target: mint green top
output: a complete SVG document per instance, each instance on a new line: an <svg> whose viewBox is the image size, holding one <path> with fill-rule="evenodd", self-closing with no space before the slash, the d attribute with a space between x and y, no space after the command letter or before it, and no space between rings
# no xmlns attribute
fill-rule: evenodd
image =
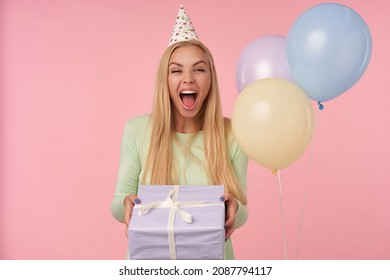
<svg viewBox="0 0 390 280"><path fill-rule="evenodd" d="M121 146L120 163L116 187L114 197L112 201L111 210L114 217L120 222L124 222L124 209L123 200L129 194L136 194L138 189L138 185L143 175L146 160L150 141L150 130L148 127L149 115L135 117L127 122L125 128ZM207 174L204 168L206 160L205 159L203 139L203 134L201 131L194 134L189 134L175 133L178 141L174 141L173 147L174 155L177 165L180 185L210 185ZM247 190L246 179L248 159L238 145L231 134L227 140L229 157L242 189L245 195ZM239 206L235 221L235 227L239 228L247 221L247 207L243 205L237 200ZM225 259L234 259L234 254L230 237L225 244ZM194 136L191 146L191 152L193 156L187 155L183 152L180 143L184 144ZM144 183L149 185L149 182Z"/></svg>

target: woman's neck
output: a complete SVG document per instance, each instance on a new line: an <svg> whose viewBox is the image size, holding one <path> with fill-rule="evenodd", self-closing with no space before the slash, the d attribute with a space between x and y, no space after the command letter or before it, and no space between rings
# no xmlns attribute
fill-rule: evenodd
<svg viewBox="0 0 390 280"><path fill-rule="evenodd" d="M201 130L202 128L202 126L199 117L187 119L187 118L180 117L176 117L174 120L175 131L179 133L189 134L190 133L195 133Z"/></svg>

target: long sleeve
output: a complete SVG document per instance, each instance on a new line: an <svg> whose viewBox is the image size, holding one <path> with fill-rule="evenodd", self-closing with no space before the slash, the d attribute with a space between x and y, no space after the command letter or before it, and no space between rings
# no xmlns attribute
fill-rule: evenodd
<svg viewBox="0 0 390 280"><path fill-rule="evenodd" d="M112 215L120 222L124 222L124 210L123 199L129 194L135 194L137 193L139 178L141 170L141 163L138 145L136 139L137 127L137 123L130 121L125 126L120 152L120 162L116 186L111 206Z"/></svg>
<svg viewBox="0 0 390 280"><path fill-rule="evenodd" d="M247 194L247 172L248 160L247 156L243 153L235 140L234 139L231 145L230 152L232 163L233 168L236 175L240 184L242 190L246 197ZM240 201L237 200L239 207L236 215L235 222L235 227L238 228L244 225L248 217L247 205L243 205Z"/></svg>

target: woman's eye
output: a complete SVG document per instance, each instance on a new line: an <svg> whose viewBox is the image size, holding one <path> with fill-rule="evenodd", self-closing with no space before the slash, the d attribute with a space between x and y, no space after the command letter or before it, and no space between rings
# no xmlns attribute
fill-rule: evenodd
<svg viewBox="0 0 390 280"><path fill-rule="evenodd" d="M174 69L170 71L172 74L179 73L181 73L181 70L178 70Z"/></svg>
<svg viewBox="0 0 390 280"><path fill-rule="evenodd" d="M206 71L202 68L199 68L195 69L195 72L204 72Z"/></svg>

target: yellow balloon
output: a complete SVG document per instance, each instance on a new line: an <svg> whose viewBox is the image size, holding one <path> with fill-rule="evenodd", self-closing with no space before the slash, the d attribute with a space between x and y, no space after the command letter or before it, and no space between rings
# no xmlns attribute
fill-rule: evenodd
<svg viewBox="0 0 390 280"><path fill-rule="evenodd" d="M277 170L287 167L299 158L306 149L311 140L314 129L314 114L310 101L302 89L292 82L286 80L274 78L269 78L255 81L246 87L239 95L234 105L232 116L232 127L235 138L242 149L247 156L258 163L270 169Z"/></svg>

